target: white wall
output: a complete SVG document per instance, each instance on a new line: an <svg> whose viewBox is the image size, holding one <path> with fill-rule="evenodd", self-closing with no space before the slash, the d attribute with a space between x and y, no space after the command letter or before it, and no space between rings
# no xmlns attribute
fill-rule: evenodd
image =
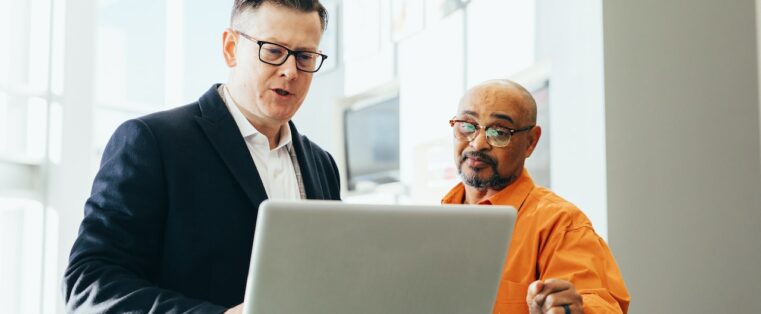
<svg viewBox="0 0 761 314"><path fill-rule="evenodd" d="M672 1L643 0L639 1L605 1L604 6L604 40L608 210L610 242L633 298L632 313L732 313L755 312L759 311L758 293L761 289L761 165L759 150L759 94L756 39L756 15L753 1L718 1L706 0Z"/></svg>
<svg viewBox="0 0 761 314"><path fill-rule="evenodd" d="M400 136L400 174L402 182L409 185L415 180L416 168L414 154L418 146L443 138L451 139L451 127L446 122L456 114L457 105L464 90L465 80L464 66L463 31L464 13L458 10L442 20L437 24L399 43ZM446 159L454 163L453 153L450 148L447 152ZM430 52L435 48L435 53Z"/></svg>
<svg viewBox="0 0 761 314"><path fill-rule="evenodd" d="M538 2L537 29L537 57L551 61L550 92L550 127L552 135L549 143L551 160L551 179L552 189L561 196L577 205L591 220L597 233L606 239L608 233L606 195L605 120L602 44L602 0L567 1L563 0L543 0Z"/></svg>
<svg viewBox="0 0 761 314"><path fill-rule="evenodd" d="M343 141L337 134L339 125L341 120L337 103L338 99L343 98L344 75L343 66L340 65L328 72L318 74L314 76L308 95L293 120L299 131L321 147L331 153L337 161L343 158L339 155L343 148Z"/></svg>
<svg viewBox="0 0 761 314"><path fill-rule="evenodd" d="M331 153L341 169L343 157L341 154L343 150L343 142L340 135L341 119L341 113L338 102L345 95L345 67L341 61L344 57L343 49L343 38L341 28L343 22L341 12L343 4L341 0L335 0L330 4L323 1L329 11L328 31L324 33L321 43L324 53L328 53L328 60L332 59L335 65L333 68L329 68L326 60L322 69L313 76L312 84L305 100L293 119L299 131L321 147ZM325 51L329 46L337 50L333 52ZM332 40L336 43L328 42Z"/></svg>

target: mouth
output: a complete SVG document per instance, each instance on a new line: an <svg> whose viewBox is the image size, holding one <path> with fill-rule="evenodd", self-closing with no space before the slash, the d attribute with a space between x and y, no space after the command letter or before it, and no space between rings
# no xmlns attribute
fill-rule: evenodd
<svg viewBox="0 0 761 314"><path fill-rule="evenodd" d="M275 88L271 90L273 91L280 96L284 96L285 97L293 95L292 93L287 90L279 88Z"/></svg>
<svg viewBox="0 0 761 314"><path fill-rule="evenodd" d="M469 167L477 169L484 168L488 166L489 164L483 160L482 160L478 158L466 158L466 163Z"/></svg>
<svg viewBox="0 0 761 314"><path fill-rule="evenodd" d="M465 153L461 160L461 163L465 163L468 166L472 168L477 169L483 168L494 165L494 160L488 156L483 155L485 154L473 153Z"/></svg>

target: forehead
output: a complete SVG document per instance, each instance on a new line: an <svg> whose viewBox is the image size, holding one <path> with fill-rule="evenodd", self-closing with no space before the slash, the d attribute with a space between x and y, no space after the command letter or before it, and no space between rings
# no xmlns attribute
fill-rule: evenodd
<svg viewBox="0 0 761 314"><path fill-rule="evenodd" d="M322 29L319 15L316 11L312 12L305 12L275 4L267 2L255 9L248 9L239 15L237 24L242 31L253 36L259 40L269 41L282 44L292 49L297 49L316 50L319 45L322 34Z"/></svg>
<svg viewBox="0 0 761 314"><path fill-rule="evenodd" d="M458 114L463 115L472 116L482 121L491 121L499 119L500 115L510 117L509 122L515 122L522 121L528 113L526 106L524 97L516 90L502 87L487 87L477 87L467 92L461 100L458 109Z"/></svg>

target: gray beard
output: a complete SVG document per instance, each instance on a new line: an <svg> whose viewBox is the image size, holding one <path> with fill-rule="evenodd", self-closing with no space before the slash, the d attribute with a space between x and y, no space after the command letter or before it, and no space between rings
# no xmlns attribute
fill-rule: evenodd
<svg viewBox="0 0 761 314"><path fill-rule="evenodd" d="M459 174L464 184L479 189L489 189L498 190L503 188L513 181L515 178L514 174L508 177L502 177L497 173L497 164L490 164L492 171L492 175L486 179L482 179L477 176L480 171L476 171L473 175L469 176L463 173L462 168L462 162L458 170Z"/></svg>

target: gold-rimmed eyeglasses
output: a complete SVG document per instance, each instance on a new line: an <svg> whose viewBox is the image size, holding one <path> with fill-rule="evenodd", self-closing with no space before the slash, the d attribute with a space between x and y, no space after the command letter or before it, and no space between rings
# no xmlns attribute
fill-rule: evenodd
<svg viewBox="0 0 761 314"><path fill-rule="evenodd" d="M457 119L452 119L448 121L453 128L455 138L461 141L471 142L478 136L480 129L484 129L487 141L491 146L498 147L504 147L508 145L512 136L516 133L527 131L532 129L535 125L530 126L518 129L509 128L495 125L487 126L482 126L477 123L469 121Z"/></svg>

